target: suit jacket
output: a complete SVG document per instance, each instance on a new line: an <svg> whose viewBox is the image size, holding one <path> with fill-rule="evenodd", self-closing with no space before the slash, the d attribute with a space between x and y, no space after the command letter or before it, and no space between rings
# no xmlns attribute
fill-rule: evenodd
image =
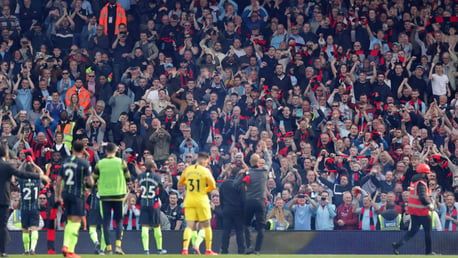
<svg viewBox="0 0 458 258"><path fill-rule="evenodd" d="M10 194L11 178L13 175L17 177L28 179L40 179L40 175L36 173L29 173L20 171L14 168L7 163L3 160L0 160L0 171L2 171L0 174L0 206L8 206L11 204L10 201Z"/></svg>

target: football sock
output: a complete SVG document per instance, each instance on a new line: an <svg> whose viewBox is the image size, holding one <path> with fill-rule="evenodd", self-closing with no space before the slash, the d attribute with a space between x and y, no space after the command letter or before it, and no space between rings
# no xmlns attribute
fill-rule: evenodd
<svg viewBox="0 0 458 258"><path fill-rule="evenodd" d="M195 244L197 247L201 247L200 246L203 241L205 237L205 231L204 229L200 229L197 233L196 242L195 240Z"/></svg>
<svg viewBox="0 0 458 258"><path fill-rule="evenodd" d="M210 226L204 229L205 233L206 250L211 250L212 248L212 230Z"/></svg>
<svg viewBox="0 0 458 258"><path fill-rule="evenodd" d="M25 233L23 231L22 236L24 248L24 251L27 252L29 252L30 246L29 248L30 244L30 236L29 232Z"/></svg>
<svg viewBox="0 0 458 258"><path fill-rule="evenodd" d="M197 231L194 231L194 229L191 233L191 240L190 238L191 242L191 244L193 247L196 243L197 235Z"/></svg>
<svg viewBox="0 0 458 258"><path fill-rule="evenodd" d="M70 234L70 227L71 221L67 221L66 225L65 226L64 233L63 246L68 247L69 247L70 241L69 232Z"/></svg>
<svg viewBox="0 0 458 258"><path fill-rule="evenodd" d="M116 247L119 247L120 248L122 243L121 240L116 240L115 243Z"/></svg>
<svg viewBox="0 0 458 258"><path fill-rule="evenodd" d="M70 243L69 244L68 249L70 253L74 253L75 247L78 241L78 236L81 225L81 223L78 223L72 222L70 226L71 230L69 234L70 239Z"/></svg>
<svg viewBox="0 0 458 258"><path fill-rule="evenodd" d="M95 244L99 242L98 239L97 229L96 226L90 226L89 229L89 235L93 243Z"/></svg>
<svg viewBox="0 0 458 258"><path fill-rule="evenodd" d="M149 251L149 227L145 226L142 226L141 236L142 238L142 242L144 250L145 251Z"/></svg>
<svg viewBox="0 0 458 258"><path fill-rule="evenodd" d="M32 231L31 234L31 245L30 250L35 251L37 244L39 236L38 231Z"/></svg>
<svg viewBox="0 0 458 258"><path fill-rule="evenodd" d="M101 235L100 248L103 252L106 248L105 238L103 232L103 228L101 231Z"/></svg>
<svg viewBox="0 0 458 258"><path fill-rule="evenodd" d="M161 227L159 226L153 228L154 234L155 239L156 243L157 250L162 250L162 234Z"/></svg>
<svg viewBox="0 0 458 258"><path fill-rule="evenodd" d="M190 240L191 240L192 231L191 228L187 227L186 227L183 233L183 250L188 250Z"/></svg>

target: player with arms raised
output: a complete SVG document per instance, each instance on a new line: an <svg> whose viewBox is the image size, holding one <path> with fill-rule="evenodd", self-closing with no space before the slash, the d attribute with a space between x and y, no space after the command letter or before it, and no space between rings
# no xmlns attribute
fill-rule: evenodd
<svg viewBox="0 0 458 258"><path fill-rule="evenodd" d="M38 209L38 197L41 183L40 179L24 179L18 178L17 180L20 186L21 192L21 222L23 234L22 236L24 247L25 252L24 253L25 255L29 254L35 255L35 250L38 240L39 235L38 232L40 217ZM20 170L24 170L28 172L33 172L34 170L40 174L40 176L44 174L40 167L35 164L31 156L27 156L27 159L23 162L19 168Z"/></svg>
<svg viewBox="0 0 458 258"><path fill-rule="evenodd" d="M209 163L209 157L207 153L202 153L198 153L197 164L188 166L183 172L181 178L180 176L179 184L186 185L186 194L184 202L186 226L183 235L183 255L188 255L188 248L193 229L196 230L196 220L200 225L205 231L206 250L205 255L218 255L212 249L212 230L210 226L211 212L209 199L207 194L216 188L216 183L210 170L207 168Z"/></svg>

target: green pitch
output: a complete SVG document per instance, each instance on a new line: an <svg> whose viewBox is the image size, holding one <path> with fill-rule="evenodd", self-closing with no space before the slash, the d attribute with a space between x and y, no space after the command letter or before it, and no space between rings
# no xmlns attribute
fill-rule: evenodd
<svg viewBox="0 0 458 258"><path fill-rule="evenodd" d="M397 256L393 255L251 255L247 257L260 258L297 258L305 256L307 257L326 258L344 258L348 257L348 258L352 257L363 258L390 258L399 257L401 258L420 257L425 255L401 255ZM113 255L110 257L134 258L145 257L145 255L127 255L121 256ZM165 258L182 258L186 256L179 255L173 254L175 255L161 255ZM62 255L36 255L35 258L56 257L62 257ZM231 254L227 255L219 255L226 258L235 258L240 257L246 255L236 255ZM82 258L100 258L106 256L92 255L81 255ZM10 258L22 258L25 256L19 255L9 255ZM458 255L449 255L448 257L458 257ZM189 255L189 257L197 257L197 255ZM149 256L159 256L154 254ZM203 254L202 257L206 257Z"/></svg>

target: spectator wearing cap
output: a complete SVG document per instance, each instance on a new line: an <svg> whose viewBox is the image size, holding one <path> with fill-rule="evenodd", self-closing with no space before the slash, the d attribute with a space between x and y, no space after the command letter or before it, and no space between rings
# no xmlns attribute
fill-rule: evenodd
<svg viewBox="0 0 458 258"><path fill-rule="evenodd" d="M428 101L428 97L427 84L423 77L424 77L425 68L421 65L417 65L409 78L408 83L412 88L412 90L417 89L420 93L419 99L424 102L424 101Z"/></svg>

